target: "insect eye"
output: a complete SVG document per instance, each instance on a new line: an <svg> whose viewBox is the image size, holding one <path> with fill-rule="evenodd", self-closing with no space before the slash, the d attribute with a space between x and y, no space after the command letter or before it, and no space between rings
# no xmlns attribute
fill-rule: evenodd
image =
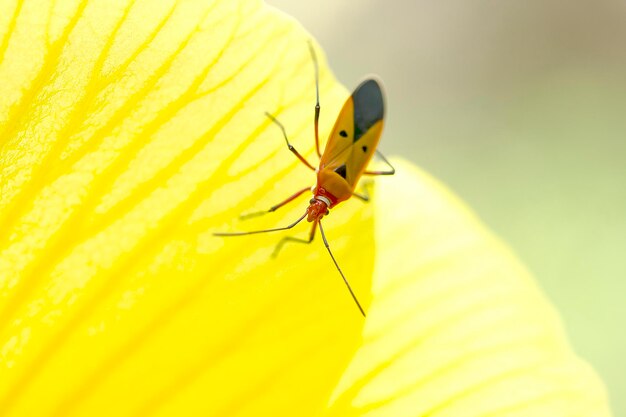
<svg viewBox="0 0 626 417"><path fill-rule="evenodd" d="M309 202L311 204L312 204L316 201L315 198L311 198Z"/></svg>
<svg viewBox="0 0 626 417"><path fill-rule="evenodd" d="M325 213L325 215L328 215L329 214L329 210L327 209Z"/></svg>

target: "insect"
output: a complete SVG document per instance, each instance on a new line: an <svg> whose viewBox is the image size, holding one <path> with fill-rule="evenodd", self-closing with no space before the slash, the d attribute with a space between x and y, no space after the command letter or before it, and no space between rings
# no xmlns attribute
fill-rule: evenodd
<svg viewBox="0 0 626 417"><path fill-rule="evenodd" d="M378 81L372 78L366 79L358 86L347 100L339 114L325 147L324 152L320 153L318 124L320 112L319 95L319 71L317 57L310 41L309 46L315 71L316 100L314 122L314 128L316 151L320 161L317 169L291 145L283 125L271 113L266 113L267 117L280 128L288 148L304 165L316 172L317 179L316 186L303 188L266 211L252 213L242 217L249 217L273 212L289 203L310 189L313 194L305 213L292 223L284 227L253 231L228 233L214 233L215 236L238 236L281 231L291 229L305 219L312 224L308 239L292 237L284 237L277 246L275 253L288 241L304 243L312 243L318 226L323 242L331 258L360 312L365 318L365 313L353 290L331 251L323 229L321 220L337 205L353 196L369 202L369 196L356 193L355 189L359 180L362 175L394 175L395 169L377 149L384 122L384 104L381 86ZM389 169L385 171L368 171L366 167L376 152Z"/></svg>

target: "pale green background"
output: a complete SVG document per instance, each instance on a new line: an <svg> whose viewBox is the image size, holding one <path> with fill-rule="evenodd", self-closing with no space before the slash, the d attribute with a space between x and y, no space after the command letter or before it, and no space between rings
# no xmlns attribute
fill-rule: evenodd
<svg viewBox="0 0 626 417"><path fill-rule="evenodd" d="M508 242L531 270L561 312L576 351L592 363L609 386L614 415L626 415L626 175L626 0L508 0L504 1L434 0L395 1L371 0L269 0L272 4L296 17L319 41L328 54L329 63L342 83L352 89L367 73L377 73L385 82L389 112L381 148L388 154L403 154L439 178L465 199L492 229Z"/></svg>

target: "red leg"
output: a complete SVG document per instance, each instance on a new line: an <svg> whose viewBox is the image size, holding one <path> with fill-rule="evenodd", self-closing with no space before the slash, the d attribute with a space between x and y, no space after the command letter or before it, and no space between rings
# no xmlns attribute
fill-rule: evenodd
<svg viewBox="0 0 626 417"><path fill-rule="evenodd" d="M362 201L367 203L368 202L370 201L370 197L369 193L367 189L364 189L365 193L363 194L358 193L354 192L352 194L353 196L358 198Z"/></svg>
<svg viewBox="0 0 626 417"><path fill-rule="evenodd" d="M246 214L240 216L241 219L245 219L262 215L272 212L276 211L276 210L294 200L305 192L311 189L309 187L305 187L292 195L283 201L273 206L269 209L265 211L260 211Z"/></svg>
<svg viewBox="0 0 626 417"><path fill-rule="evenodd" d="M289 150L303 163L312 170L314 171L315 167L306 160L290 143L287 136L284 126L273 116L270 113L266 112L266 116L271 119L274 123L278 125L282 132Z"/></svg>
<svg viewBox="0 0 626 417"><path fill-rule="evenodd" d="M287 242L291 242L309 244L314 240L315 235L317 227L317 222L313 222L309 235L308 239L304 239L295 237L288 236L281 239L277 245L271 257L276 257L282 248Z"/></svg>
<svg viewBox="0 0 626 417"><path fill-rule="evenodd" d="M314 64L315 74L316 98L315 112L314 123L314 128L316 149L317 155L321 158L319 143L319 128L318 130L320 109L319 98L319 74L318 63L316 55L311 41L309 41L309 47L312 58Z"/></svg>
<svg viewBox="0 0 626 417"><path fill-rule="evenodd" d="M394 175L395 173L395 169L384 156L384 155L377 150L376 152L381 158L391 169L387 171L366 171L362 174L364 175Z"/></svg>

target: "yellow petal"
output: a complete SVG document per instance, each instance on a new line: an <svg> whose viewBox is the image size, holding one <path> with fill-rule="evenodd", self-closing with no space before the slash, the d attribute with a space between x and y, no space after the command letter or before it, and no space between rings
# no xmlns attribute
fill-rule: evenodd
<svg viewBox="0 0 626 417"><path fill-rule="evenodd" d="M0 207L0 408L2 416L266 415L300 409L312 414L323 406L358 343L363 321L321 244L287 246L276 261L270 256L280 236L271 235L224 239L213 237L212 232L285 225L304 212L305 199L276 215L241 223L237 219L241 212L265 209L313 181L314 176L287 151L280 131L263 114L270 110L284 123L295 145L310 154L313 144L314 70L307 44L309 38L296 23L271 11L257 1L95 1L17 2L1 6L7 13L0 31L3 60L0 69L1 194ZM327 229L336 254L363 301L367 302L373 262L372 208L353 201L335 214ZM322 131L326 133L347 94L321 66ZM359 248L359 256L349 258L350 248ZM305 224L296 233L307 235Z"/></svg>
<svg viewBox="0 0 626 417"><path fill-rule="evenodd" d="M472 275L443 273L448 279L438 280L431 263L462 272L472 251L481 252L480 227L467 215L455 222L458 204L427 187L406 206L399 191L416 190L413 177L404 173L397 182L386 181L374 206L350 200L332 213L325 225L334 251L356 291L372 315L364 323L321 244L287 246L276 260L269 258L280 236L260 235L226 239L213 237L213 232L265 228L287 224L304 212L304 200L271 216L239 223L239 213L267 208L314 179L288 152L278 129L262 114L269 110L285 124L295 146L312 154L313 68L306 43L309 38L296 24L255 1L86 1L5 2L0 20L0 408L3 416L52 416L321 415L336 388L332 409L360 414L408 404L414 415L418 379L410 365L437 358L422 374L443 362L460 377L435 387L435 394L453 404L459 397L445 388L480 384L480 369L466 369L461 361L447 362L455 350L416 350L414 336L425 341L433 331L414 331L413 314L425 328L450 319L448 305L430 309L449 292L463 299L452 313L470 311L477 299L500 310L486 295L520 287L512 277L476 298ZM347 94L321 65L322 132L327 132ZM557 329L546 325L563 348L547 343L536 348L572 365L572 374L582 375ZM497 266L517 277L519 269L507 254L489 247ZM511 323L518 323L537 306L531 298ZM374 252L374 209L380 236ZM495 340L509 340L493 323ZM460 331L472 347L474 343L467 328ZM470 253L452 250L467 243ZM306 236L305 226L293 232Z"/></svg>
<svg viewBox="0 0 626 417"><path fill-rule="evenodd" d="M332 416L413 416L610 416L605 390L593 371L573 353L566 339L558 316L528 274L502 243L495 239L464 206L438 183L406 162L396 161L398 172L394 180L378 186L376 198L376 269L373 282L373 301L364 331L364 340L338 386L331 404Z"/></svg>

